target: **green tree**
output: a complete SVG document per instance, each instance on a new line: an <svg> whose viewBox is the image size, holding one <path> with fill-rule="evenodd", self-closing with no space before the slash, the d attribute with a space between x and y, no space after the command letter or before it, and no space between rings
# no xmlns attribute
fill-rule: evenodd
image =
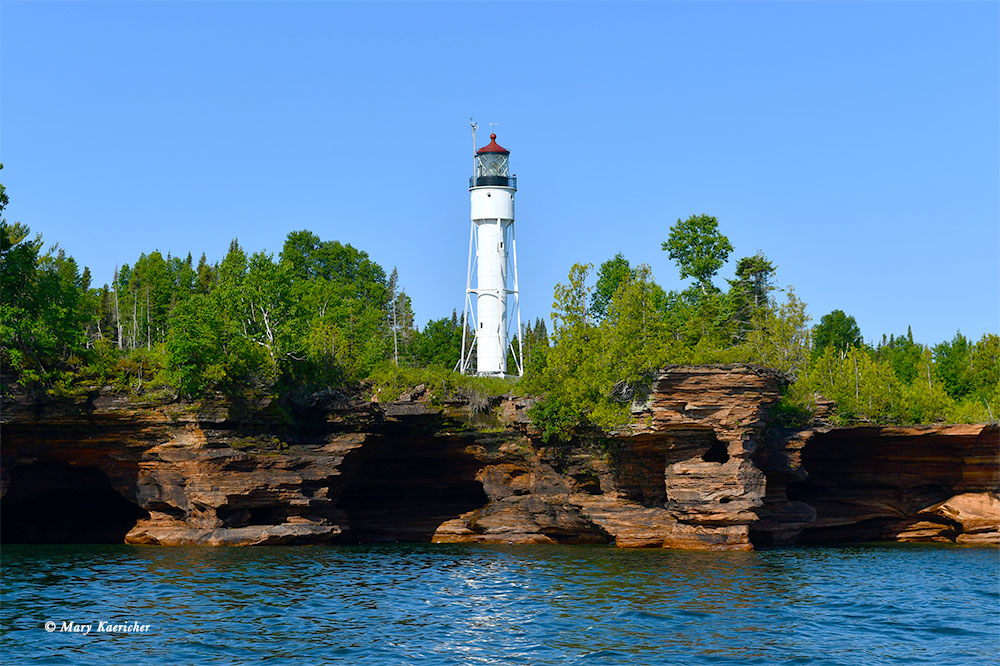
<svg viewBox="0 0 1000 666"><path fill-rule="evenodd" d="M602 398L591 410L590 420L603 428L623 425L628 419L628 407L636 387L647 382L668 356L668 341L661 304L664 297L663 290L653 281L650 268L642 263L620 283L609 304L607 317L601 322L600 349L602 378L598 387Z"/></svg>
<svg viewBox="0 0 1000 666"><path fill-rule="evenodd" d="M172 304L177 300L178 288L169 263L157 250L148 255L142 254L132 268L129 288L135 298L138 311L137 321L139 326L138 344L143 345L149 350L154 343L162 342L165 338L167 321Z"/></svg>
<svg viewBox="0 0 1000 666"><path fill-rule="evenodd" d="M861 346L862 342L861 332L854 318L845 314L842 310L836 309L822 317L819 323L813 329L813 355L817 356L823 352L827 346L832 346L836 351L845 352L852 346Z"/></svg>
<svg viewBox="0 0 1000 666"><path fill-rule="evenodd" d="M607 315L608 306L620 284L628 280L632 275L632 270L628 261L621 252L603 263L598 269L596 282L591 294L590 313L595 320L600 321Z"/></svg>
<svg viewBox="0 0 1000 666"><path fill-rule="evenodd" d="M809 316L806 311L806 304L796 296L794 289L790 287L787 292L786 299L782 304L771 304L756 311L752 319L752 326L746 337L744 359L762 365L780 370L789 374L793 379L799 377L806 368L809 357L810 341Z"/></svg>
<svg viewBox="0 0 1000 666"><path fill-rule="evenodd" d="M282 250L280 262L291 286L290 296L296 307L298 319L314 330L336 331L337 356L347 376L359 379L370 373L375 366L393 355L390 303L395 304L405 319L409 314L409 298L400 291L393 300L385 272L378 264L370 260L366 253L335 241L323 241L308 230L289 233ZM404 332L408 334L413 323L406 323Z"/></svg>
<svg viewBox="0 0 1000 666"><path fill-rule="evenodd" d="M922 346L914 342L911 330L909 326L906 336L900 336L890 335L887 340L884 336L876 351L879 358L888 362L899 381L904 384L909 384L917 377L918 367L923 350Z"/></svg>
<svg viewBox="0 0 1000 666"><path fill-rule="evenodd" d="M224 380L220 388L231 395L250 395L269 390L277 380L280 359L274 344L274 327L269 341L259 306L268 307L267 282L273 281L273 276L265 275L270 271L261 265L266 257L258 258L255 279L251 282L249 277L250 263L238 240L234 239L218 268L217 283L210 294L217 308L222 324L221 339L223 356ZM192 338L199 339L198 333L193 333Z"/></svg>
<svg viewBox="0 0 1000 666"><path fill-rule="evenodd" d="M662 243L662 249L669 252L669 257L679 266L681 279L692 277L697 281L702 293L706 294L715 290L712 280L726 261L733 249L727 237L719 232L717 218L706 215L694 215L683 221L679 220L671 227L668 240Z"/></svg>
<svg viewBox="0 0 1000 666"><path fill-rule="evenodd" d="M901 400L902 388L888 363L880 360L868 349L852 346L844 353L829 344L812 363L808 371L798 382L797 391L820 394L837 402L837 418L843 422L855 422L859 421L879 423L896 420Z"/></svg>
<svg viewBox="0 0 1000 666"><path fill-rule="evenodd" d="M996 422L1000 416L1000 342L1000 336L989 332L971 347L971 365L968 375L971 389L965 398L961 400L952 416L956 421L977 422Z"/></svg>
<svg viewBox="0 0 1000 666"><path fill-rule="evenodd" d="M415 331L411 300L399 283L398 270L394 267L389 277L387 287L389 299L385 307L388 329L392 337L392 344L394 365L399 366L401 356L406 362L410 355L410 348L414 339Z"/></svg>
<svg viewBox="0 0 1000 666"><path fill-rule="evenodd" d="M933 370L933 353L930 348L924 347L917 365L917 372L912 382L905 385L900 408L901 421L912 423L928 423L945 421L954 407L954 402L946 392L942 383Z"/></svg>
<svg viewBox="0 0 1000 666"><path fill-rule="evenodd" d="M543 397L532 409L533 418L542 431L542 438L547 441L552 438L568 440L577 427L586 423L589 414L601 398L602 380L600 345L600 330L588 319L588 307L591 289L587 283L592 264L575 264L570 270L567 283L560 283L555 286L552 319L554 324L553 343L547 354L545 372L525 376L525 389Z"/></svg>
<svg viewBox="0 0 1000 666"><path fill-rule="evenodd" d="M530 321L525 324L524 342L525 368L525 374L536 376L545 370L549 346L549 336L544 319L536 318L533 326Z"/></svg>
<svg viewBox="0 0 1000 666"><path fill-rule="evenodd" d="M86 332L94 320L94 306L88 292L90 280L89 270L81 271L75 261L56 245L41 256L42 240L40 235L29 241L30 229L21 223L8 224L2 213L9 201L5 189L0 184L0 367L15 376L24 384L49 385L57 381L64 385L72 379L72 366L80 366L88 341Z"/></svg>
<svg viewBox="0 0 1000 666"><path fill-rule="evenodd" d="M85 344L85 325L92 315L87 310L85 296L87 285L74 260L57 247L40 256L41 236L28 241L29 229L21 224L8 225L6 220L0 220L0 346L0 361L25 383L46 383L55 378L55 374L72 354L81 352Z"/></svg>
<svg viewBox="0 0 1000 666"><path fill-rule="evenodd" d="M19 223L10 224L0 217L0 362L4 371L23 376L28 380L41 378L38 372L44 372L45 368L36 351L41 351L37 338L41 336L48 341L49 337L35 325L38 307L37 289L36 285L40 251L42 244L41 236L37 235L33 240L27 240L31 230ZM7 201L7 195L0 189L0 212Z"/></svg>
<svg viewBox="0 0 1000 666"><path fill-rule="evenodd" d="M559 283L554 287L554 297L552 317L554 324L554 334L558 336L578 332L591 323L587 318L588 310L587 306L592 287L586 285L593 265L589 264L574 264L570 270L567 284Z"/></svg>
<svg viewBox="0 0 1000 666"><path fill-rule="evenodd" d="M166 345L168 372L181 395L197 397L207 390L219 386L226 378L226 360L224 337L226 328L219 310L216 299L204 294L197 294L180 303L172 312L170 330Z"/></svg>
<svg viewBox="0 0 1000 666"><path fill-rule="evenodd" d="M283 364L298 353L295 335L296 329L292 320L292 304L289 292L287 277L282 267L274 262L272 256L258 251L249 260L247 273L243 288L243 302L247 326L246 333L251 340L265 349L271 362L272 370L277 376Z"/></svg>
<svg viewBox="0 0 1000 666"><path fill-rule="evenodd" d="M197 275L193 263L193 257L189 251L185 258L173 257L168 256L169 272L174 284L173 302L172 305L175 305L196 290L196 285Z"/></svg>
<svg viewBox="0 0 1000 666"><path fill-rule="evenodd" d="M727 297L728 311L725 316L729 320L724 325L731 334L735 343L744 339L751 325L751 321L755 313L769 304L770 293L775 289L773 282L776 267L759 251L754 256L738 259L736 266L736 278L729 281L730 287Z"/></svg>
<svg viewBox="0 0 1000 666"><path fill-rule="evenodd" d="M553 438L564 440L589 427L611 428L623 425L628 419L629 405L636 389L645 383L668 356L672 343L665 330L664 305L666 294L653 280L648 266L641 265L621 276L601 321L595 322L590 309L592 289L588 282L592 266L577 264L571 268L567 282L555 286L552 318L554 325L550 346L545 345L546 331L540 320L530 333L525 332L528 367L523 383L526 390L542 396L531 412L546 441ZM544 350L540 356L532 349Z"/></svg>
<svg viewBox="0 0 1000 666"><path fill-rule="evenodd" d="M767 305L770 293L775 289L773 282L776 268L761 251L752 256L739 259L736 265L736 279L731 282L731 286L756 309Z"/></svg>
<svg viewBox="0 0 1000 666"><path fill-rule="evenodd" d="M457 317L457 313L453 312L452 316L429 321L421 330L414 333L413 341L411 347L411 358L414 365L425 367L430 366L438 366L449 370L454 367L461 353L462 331Z"/></svg>
<svg viewBox="0 0 1000 666"><path fill-rule="evenodd" d="M2 213L9 203L9 198L6 192L5 186L0 182L0 216L2 216ZM4 170L3 169L3 165L4 164L0 163L0 171ZM25 232L25 236L27 235Z"/></svg>
<svg viewBox="0 0 1000 666"><path fill-rule="evenodd" d="M982 393L992 393L1000 384L1000 336L992 333L987 333L976 343L972 353L972 363L971 380L974 391Z"/></svg>
<svg viewBox="0 0 1000 666"><path fill-rule="evenodd" d="M212 266L208 264L205 253L202 253L196 270L195 289L198 293L208 294L216 278L215 271Z"/></svg>
<svg viewBox="0 0 1000 666"><path fill-rule="evenodd" d="M957 400L963 398L969 394L973 387L973 349L968 340L958 331L950 341L940 343L933 348L935 373L942 381L947 394Z"/></svg>

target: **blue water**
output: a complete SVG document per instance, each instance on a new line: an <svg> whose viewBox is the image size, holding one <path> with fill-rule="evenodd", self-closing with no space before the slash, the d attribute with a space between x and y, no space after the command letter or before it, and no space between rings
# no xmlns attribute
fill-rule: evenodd
<svg viewBox="0 0 1000 666"><path fill-rule="evenodd" d="M1000 552L994 549L901 545L721 553L617 550L605 547L498 547L431 545L271 548L173 548L117 546L10 546L2 549L2 663L7 664L481 664L691 664L1000 664ZM150 624L147 633L96 633L99 622ZM45 622L94 623L90 634L45 631Z"/></svg>

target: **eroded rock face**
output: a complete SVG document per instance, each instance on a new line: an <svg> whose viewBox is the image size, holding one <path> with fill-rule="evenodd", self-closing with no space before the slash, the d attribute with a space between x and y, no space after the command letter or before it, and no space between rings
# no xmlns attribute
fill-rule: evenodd
<svg viewBox="0 0 1000 666"><path fill-rule="evenodd" d="M983 543L1000 544L1000 501L996 493L963 493L952 497L945 501L922 510L920 514L934 517L934 523L941 519L958 525L956 540L961 543ZM904 539L910 536L901 533L897 538Z"/></svg>
<svg viewBox="0 0 1000 666"><path fill-rule="evenodd" d="M996 543L1000 511L995 495L1000 481L1000 432L996 425L930 425L839 428L823 428L795 433L769 441L756 461L768 478L768 489L760 521L755 527L764 543L827 543L841 541L901 540Z"/></svg>
<svg viewBox="0 0 1000 666"><path fill-rule="evenodd" d="M263 450L234 450L228 432L191 427L184 430L192 437L205 440L193 446L176 440L153 446L143 452L139 465L135 501L151 513L149 518L138 522L125 538L126 543L183 545L204 543L211 545L247 545L327 542L343 533L345 517L335 501L344 458L365 444L366 438L355 434L331 434L321 443L296 448L292 451L266 451L272 441L266 439L258 444ZM236 439L239 446L254 447L254 439Z"/></svg>
<svg viewBox="0 0 1000 666"><path fill-rule="evenodd" d="M623 547L747 550L760 545L884 539L1000 543L1000 503L997 499L1000 440L996 426L943 426L900 428L821 428L788 433L773 430L769 413L781 394L782 378L774 372L749 366L668 367L656 377L643 403L633 405L633 426L605 437L561 445L542 444L524 413L531 400L507 400L493 410L501 416L472 415L465 404L433 405L420 387L395 402L378 404L333 394L319 396L294 416L294 427L282 413L259 406L251 411L226 405L168 404L142 408L107 390L77 404L31 404L24 400L3 406L2 475L4 537L37 541L40 534L67 541L114 540L146 544L248 545L391 541L506 543L611 543ZM56 521L56 515L67 502L81 519ZM92 516L108 516L100 526Z"/></svg>
<svg viewBox="0 0 1000 666"><path fill-rule="evenodd" d="M236 545L327 542L344 531L342 511L336 506L336 492L344 458L364 445L367 435L336 428L321 434L304 433L304 443L292 447L271 432L276 426L269 422L240 423L232 419L228 408L221 406L165 405L153 408L138 408L106 390L90 402L47 406L43 411L6 411L3 427L3 484L5 514L39 522L36 532L59 510L73 511L79 515L77 540L87 540L88 523L100 509L77 495L82 504L53 507L49 516L31 514L31 504L16 501L23 485L32 485L32 479L17 480L25 466L73 468L100 472L122 498L141 514L121 540L128 543L176 545L195 544Z"/></svg>
<svg viewBox="0 0 1000 666"><path fill-rule="evenodd" d="M755 510L762 504L765 477L751 459L782 387L780 376L768 370L747 366L670 367L656 377L644 404L633 406L634 426L610 436L602 445L576 443L566 452L525 442L522 448L488 461L479 475L491 503L440 525L433 539L440 542L550 543L612 542L621 547L648 547L750 550L749 527L757 518Z"/></svg>

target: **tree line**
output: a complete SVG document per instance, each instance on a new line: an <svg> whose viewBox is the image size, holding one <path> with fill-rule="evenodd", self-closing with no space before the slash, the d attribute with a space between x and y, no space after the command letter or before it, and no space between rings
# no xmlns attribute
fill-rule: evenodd
<svg viewBox="0 0 1000 666"><path fill-rule="evenodd" d="M792 382L779 407L787 423L803 423L823 399L836 402L836 420L841 423L995 422L1000 395L1000 337L991 333L974 342L957 333L952 340L929 346L915 342L911 332L885 337L877 344L865 344L854 319L838 309L826 315L813 327L805 305L792 288L778 289L775 265L761 252L736 260L734 277L723 290L714 280L734 249L714 216L698 215L676 221L661 248L677 266L681 278L692 280L686 289L667 292L655 282L649 265L633 265L620 253L598 266L577 263L554 291L552 344L543 357L528 365L523 390L543 397L532 412L545 437L565 439L590 427L610 428L626 424L633 399L641 398L657 369L669 364L754 363L784 371Z"/></svg>
<svg viewBox="0 0 1000 666"><path fill-rule="evenodd" d="M231 396L287 395L359 383L394 368L433 368L443 372L453 367L460 353L462 328L457 314L431 321L420 330L415 326L411 303L395 268L388 274L363 251L336 241L324 241L310 231L290 232L277 256L264 252L249 253L234 239L222 261L210 265L203 253L196 264L191 253L182 258L153 251L117 268L110 284L93 287L89 270L83 269L57 245L43 251L43 239L24 224L0 220L0 366L3 381L54 394L70 393L106 383L135 392L155 390L195 398L217 390ZM0 184L0 213L9 201Z"/></svg>
<svg viewBox="0 0 1000 666"><path fill-rule="evenodd" d="M279 253L247 252L235 239L217 264L153 251L118 267L110 284L93 287L91 274L56 245L48 248L25 225L0 219L0 379L6 391L13 382L40 392L66 395L106 384L137 393L158 391L164 396L197 398L213 392L245 397L269 395L294 399L323 388L371 385L399 394L407 383L437 382L451 388L470 385L451 373L460 355L463 327L457 312L416 327L410 300L395 269L388 273L363 251L304 230L289 233ZM1000 338L993 333L972 341L959 334L932 347L914 341L910 331L865 344L854 319L839 309L822 317L815 327L795 289L777 287L775 265L761 252L736 260L734 277L721 289L715 280L734 250L713 216L697 215L675 222L661 247L690 286L678 291L663 290L646 264L633 265L620 253L597 266L577 263L554 289L551 333L544 319L528 320L522 329L525 376L520 383L479 382L491 393L516 391L541 397L531 414L547 438L568 438L586 428L622 426L656 370L668 364L755 363L786 372L792 383L782 403L784 418L801 421L824 399L835 401L840 422L900 423L994 421L1000 397ZM0 214L9 202L0 184Z"/></svg>

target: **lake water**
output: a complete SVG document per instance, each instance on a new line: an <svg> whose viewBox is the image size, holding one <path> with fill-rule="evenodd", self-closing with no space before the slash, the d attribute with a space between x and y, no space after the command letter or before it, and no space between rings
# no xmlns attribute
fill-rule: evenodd
<svg viewBox="0 0 1000 666"><path fill-rule="evenodd" d="M7 664L413 664L417 665L568 664L936 664L1000 664L1000 550L908 544L731 553L618 550L606 547L403 545L336 547L237 548L9 545L2 549L2 663ZM146 632L98 632L99 623L150 625ZM90 634L61 631L64 621L93 626ZM45 622L55 622L57 631L46 632Z"/></svg>

